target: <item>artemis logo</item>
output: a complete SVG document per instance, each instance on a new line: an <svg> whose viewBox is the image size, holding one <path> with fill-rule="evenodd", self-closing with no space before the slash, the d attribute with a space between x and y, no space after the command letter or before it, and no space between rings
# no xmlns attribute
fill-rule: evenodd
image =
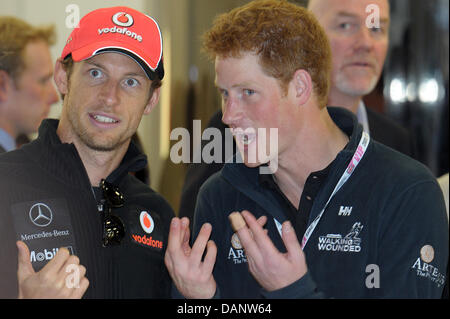
<svg viewBox="0 0 450 319"><path fill-rule="evenodd" d="M116 25L124 27L129 27L133 25L134 21L131 15L124 12L117 12L112 18L112 20Z"/></svg>
<svg viewBox="0 0 450 319"><path fill-rule="evenodd" d="M59 249L58 248L54 248L49 250L45 249L42 251L34 251L34 250L30 252L30 260L33 264L33 262L37 262L48 261L54 258ZM69 253L73 254L73 251L71 246L67 246L69 247L65 247L71 252Z"/></svg>

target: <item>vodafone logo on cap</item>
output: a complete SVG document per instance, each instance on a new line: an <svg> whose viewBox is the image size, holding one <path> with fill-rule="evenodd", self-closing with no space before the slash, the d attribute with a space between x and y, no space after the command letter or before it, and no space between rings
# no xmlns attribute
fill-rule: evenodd
<svg viewBox="0 0 450 319"><path fill-rule="evenodd" d="M134 22L133 18L130 14L123 12L119 12L114 15L113 14L112 21L117 25L123 27L128 27L132 26Z"/></svg>
<svg viewBox="0 0 450 319"><path fill-rule="evenodd" d="M141 226L146 233L148 234L152 233L152 232L154 228L154 221L153 219L148 212L144 211L142 211L140 215L140 222Z"/></svg>

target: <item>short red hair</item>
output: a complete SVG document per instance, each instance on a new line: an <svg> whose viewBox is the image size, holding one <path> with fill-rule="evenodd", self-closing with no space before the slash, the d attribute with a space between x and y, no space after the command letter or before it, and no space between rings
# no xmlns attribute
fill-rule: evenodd
<svg viewBox="0 0 450 319"><path fill-rule="evenodd" d="M326 106L330 84L331 60L331 51L327 36L315 17L306 9L283 0L257 0L218 16L214 21L212 28L204 34L204 49L213 60L218 56L223 57L239 57L242 53L251 52L258 54L260 58L260 63L265 73L279 80L282 88L286 90L288 84L297 70L302 69L309 73L313 81L315 94L320 107Z"/></svg>

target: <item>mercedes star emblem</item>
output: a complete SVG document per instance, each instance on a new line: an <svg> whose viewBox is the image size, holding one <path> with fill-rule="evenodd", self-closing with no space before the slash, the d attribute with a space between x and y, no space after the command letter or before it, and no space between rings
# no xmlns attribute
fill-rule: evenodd
<svg viewBox="0 0 450 319"><path fill-rule="evenodd" d="M29 212L29 215L30 219L34 225L41 227L43 227L47 226L52 222L53 216L51 209L45 204L41 203L37 203L32 206Z"/></svg>

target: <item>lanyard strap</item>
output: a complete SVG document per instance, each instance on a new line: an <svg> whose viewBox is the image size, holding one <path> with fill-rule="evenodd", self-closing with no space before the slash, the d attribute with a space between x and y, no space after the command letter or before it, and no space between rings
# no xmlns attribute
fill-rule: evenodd
<svg viewBox="0 0 450 319"><path fill-rule="evenodd" d="M349 164L338 182L328 200L324 206L320 213L308 227L306 230L302 240L302 250L305 247L311 235L315 229L321 218L324 212L331 200L334 196L347 181L350 177L363 157L366 151L370 141L370 137L368 133L363 132L358 146ZM274 218L275 223L279 232L281 237L282 231L282 227L280 223Z"/></svg>

